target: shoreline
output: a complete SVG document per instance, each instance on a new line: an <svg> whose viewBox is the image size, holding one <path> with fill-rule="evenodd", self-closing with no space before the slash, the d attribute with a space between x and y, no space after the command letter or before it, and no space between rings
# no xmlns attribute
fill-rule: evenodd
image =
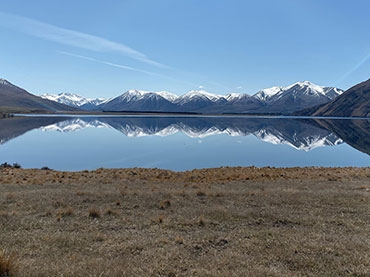
<svg viewBox="0 0 370 277"><path fill-rule="evenodd" d="M37 116L46 117L232 117L255 118L279 118L302 119L312 119L333 120L337 119L358 120L370 120L370 117L352 116L309 116L289 114L270 113L220 113L199 113L191 112L187 113L183 112L99 112L79 111L75 112L71 111L71 112L42 113L34 112L26 113L18 112L14 112L10 114L11 116L26 117L39 117Z"/></svg>
<svg viewBox="0 0 370 277"><path fill-rule="evenodd" d="M40 168L31 168L23 167L17 163L9 163L5 162L5 163L0 164L0 172L8 170L17 170L26 174L42 174L42 175L51 173L88 174L92 174L104 172L136 172L155 173L153 172L162 173L167 173L181 178L182 175L195 174L196 176L207 173L208 174L220 172L227 175L227 172L233 172L233 178L238 174L244 175L253 172L269 172L277 175L284 172L291 177L293 172L308 172L312 173L319 172L327 172L342 175L343 172L355 174L357 172L370 171L370 166L335 166L331 167L327 166L297 166L285 167L263 166L260 167L256 166L225 166L206 168L197 168L185 170L174 170L162 168L137 167L119 168L109 168L102 167L94 169L66 170L49 168L47 165Z"/></svg>

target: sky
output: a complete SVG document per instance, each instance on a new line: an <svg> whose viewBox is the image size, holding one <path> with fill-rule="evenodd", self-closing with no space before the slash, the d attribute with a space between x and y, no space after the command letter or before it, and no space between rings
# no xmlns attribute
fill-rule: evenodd
<svg viewBox="0 0 370 277"><path fill-rule="evenodd" d="M76 93L86 97L115 97L130 89L138 89L154 91L170 91L180 96L191 90L203 89L216 94L225 94L233 92L253 94L262 89L274 86L287 86L296 82L307 80L321 86L334 86L345 89L370 78L370 38L369 34L370 20L370 1L366 0L211 0L65 0L61 1L39 0L0 1L0 76L34 94L53 93Z"/></svg>

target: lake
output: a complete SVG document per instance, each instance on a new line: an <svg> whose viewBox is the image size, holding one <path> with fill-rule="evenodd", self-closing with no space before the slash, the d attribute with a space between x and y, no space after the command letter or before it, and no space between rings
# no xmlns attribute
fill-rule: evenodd
<svg viewBox="0 0 370 277"><path fill-rule="evenodd" d="M217 116L42 116L28 116L0 119L0 163L18 163L24 168L40 168L46 166L53 169L70 171L81 170L91 170L103 167L110 168L153 167L178 171L225 166L289 167L302 166L325 166L332 167L355 166L370 166L370 121L363 119L320 119L277 117Z"/></svg>

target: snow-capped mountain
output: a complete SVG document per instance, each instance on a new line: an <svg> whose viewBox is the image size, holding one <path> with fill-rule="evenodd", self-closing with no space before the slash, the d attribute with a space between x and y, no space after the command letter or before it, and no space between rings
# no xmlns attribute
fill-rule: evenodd
<svg viewBox="0 0 370 277"><path fill-rule="evenodd" d="M319 86L308 81L298 82L286 87L274 87L262 90L253 95L254 97L264 102L269 103L273 103L277 101L281 98L287 95L292 95L296 97L302 96L307 95L305 96L320 97L325 97L331 100L343 93L344 92L340 89L332 87L327 87Z"/></svg>
<svg viewBox="0 0 370 277"><path fill-rule="evenodd" d="M283 95L284 94L292 94L296 96L303 95L309 95L315 97L326 97L330 99L331 100L336 97L342 94L343 92L342 90L332 87L327 87L319 86L308 81L303 81L305 82L298 82L287 87L287 88L283 89L284 91Z"/></svg>
<svg viewBox="0 0 370 277"><path fill-rule="evenodd" d="M257 92L254 97L262 101L266 108L271 112L289 113L330 102L333 99L343 93L343 91L337 88L319 86L307 81L295 83L287 87L275 87Z"/></svg>
<svg viewBox="0 0 370 277"><path fill-rule="evenodd" d="M67 93L53 94L49 94L48 93L40 95L40 97L54 101L60 103L77 108L79 108L85 110L92 110L96 108L98 106L107 101L105 98L86 98L82 96L75 94Z"/></svg>
<svg viewBox="0 0 370 277"><path fill-rule="evenodd" d="M100 105L99 109L106 111L164 112L176 112L215 113L288 113L329 102L344 91L331 87L322 87L306 81L295 83L287 87L274 87L262 90L251 96L247 94L233 93L225 95L219 95L213 94L204 90L193 90L181 96L178 96L169 92L157 92L137 90L130 90L115 98Z"/></svg>
<svg viewBox="0 0 370 277"><path fill-rule="evenodd" d="M160 112L166 112L175 110L175 106L174 101L176 101L178 97L174 94L165 91L159 92L154 92L139 90L129 90L123 94L99 106L100 109L106 111L137 111Z"/></svg>

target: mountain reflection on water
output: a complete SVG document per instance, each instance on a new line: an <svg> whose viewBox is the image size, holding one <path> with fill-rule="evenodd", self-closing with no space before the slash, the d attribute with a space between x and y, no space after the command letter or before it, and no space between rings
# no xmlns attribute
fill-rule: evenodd
<svg viewBox="0 0 370 277"><path fill-rule="evenodd" d="M73 132L89 127L102 128L114 128L129 137L152 136L168 136L180 132L192 138L202 138L213 135L222 134L233 136L244 136L253 135L264 141L276 144L285 144L297 149L308 151L317 147L338 145L344 142L365 153L370 154L370 121L355 119L323 119L279 118L233 117L150 117L139 116L135 117L78 117L74 118L58 117L18 117L0 120L0 143L2 144L33 129L39 128L44 131L53 130L64 132Z"/></svg>
<svg viewBox="0 0 370 277"><path fill-rule="evenodd" d="M337 145L342 143L342 139L339 138L330 131L313 122L305 120L301 120L282 118L253 118L231 117L124 117L102 117L94 118L87 117L85 118L74 118L40 128L45 131L52 130L63 132L71 132L80 130L89 127L109 127L117 130L129 137L154 136L168 136L180 132L192 138L202 138L213 135L226 134L232 136L244 136L253 135L261 140L275 144L286 144L296 149L308 151L317 147Z"/></svg>
<svg viewBox="0 0 370 277"><path fill-rule="evenodd" d="M337 158L331 157L332 163L314 162L318 155L312 156L304 156L287 153L285 149L275 150L267 146L273 144L285 145L303 152L310 152L314 149L329 146L349 145L363 153L370 155L370 121L361 119L328 119L284 117L192 116L185 117L179 116L166 117L162 116L102 116L60 117L17 117L0 120L0 145L0 152L5 157L5 151L1 151L7 142L25 134L32 130L36 131L38 142L39 151L44 151L40 142L54 144L55 152L54 156L60 156L56 150L58 146L62 154L70 148L80 151L78 144L87 148L80 155L93 155L88 152L94 152L95 158L100 158L96 165L108 159L117 160L116 166L141 166L144 160L150 160L160 166L164 163L170 163L171 156L176 156L176 163L186 164L183 158L191 152L193 156L188 158L188 165L177 165L181 169L191 168L198 158L206 166L237 164L256 164L262 160L260 164L276 166L280 166L279 158L285 160L285 166L308 165L334 165ZM183 147L177 142L179 135L184 138L182 146L194 139L199 142L206 141L208 149L197 147L189 148ZM340 165L359 165L356 161L358 155L347 156L351 161L347 163L345 155L341 159ZM79 130L82 134L74 145L68 140L69 134L80 134ZM6 155L13 158L15 152L20 150L10 147ZM98 134L105 137L97 145L97 139L88 137ZM249 139L243 137L255 138L268 144L257 144ZM107 146L112 156L105 156L104 149L95 150ZM239 137L244 142L237 148L230 142L237 143ZM128 139L118 138L114 129L123 134ZM219 159L216 164L207 160L218 153L213 159ZM367 165L367 158L362 157L361 165ZM125 159L125 165L117 161L123 159L122 154ZM148 137L143 148L143 137ZM29 135L22 144L28 144ZM228 152L229 147L233 147L233 153ZM67 138L69 145L65 145L64 138ZM136 164L127 161L136 159ZM32 155L28 153L17 159L23 159L25 155ZM168 148L168 143L172 144L172 148ZM112 164L103 163L104 167ZM56 134L60 134L56 142ZM121 147L121 153L116 152ZM81 164L86 161L81 158ZM51 156L46 162L50 163ZM28 147L24 151L31 151ZM111 141L112 135L115 140ZM167 156L161 157L162 153ZM128 149L132 152L127 153ZM319 151L323 153L328 151Z"/></svg>

